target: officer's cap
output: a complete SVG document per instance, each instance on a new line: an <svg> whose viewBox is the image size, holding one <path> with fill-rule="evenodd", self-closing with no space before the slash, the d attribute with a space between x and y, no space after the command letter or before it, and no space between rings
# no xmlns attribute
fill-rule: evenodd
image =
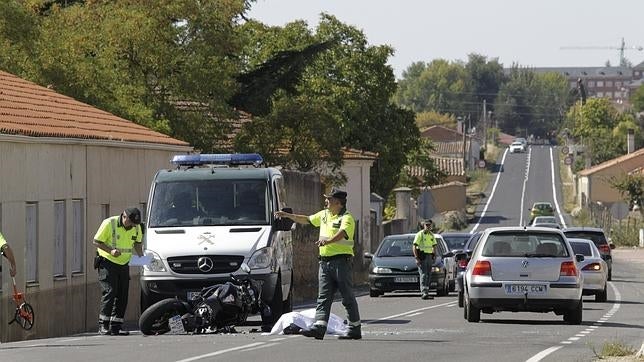
<svg viewBox="0 0 644 362"><path fill-rule="evenodd" d="M346 200L347 196L347 192L341 190L336 188L333 188L329 194L324 194L325 198L331 198L331 197L342 200Z"/></svg>
<svg viewBox="0 0 644 362"><path fill-rule="evenodd" d="M126 209L125 208L125 213L128 218L132 223L137 224L137 225L141 223L141 213L139 209L135 207L130 207Z"/></svg>

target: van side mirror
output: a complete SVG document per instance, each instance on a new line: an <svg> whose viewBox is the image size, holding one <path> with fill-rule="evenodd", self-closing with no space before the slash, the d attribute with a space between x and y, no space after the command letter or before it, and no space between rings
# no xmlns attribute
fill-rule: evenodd
<svg viewBox="0 0 644 362"><path fill-rule="evenodd" d="M365 252L363 256L364 256L365 259L373 259L373 254L369 252Z"/></svg>
<svg viewBox="0 0 644 362"><path fill-rule="evenodd" d="M293 220L286 218L276 218L275 221L275 229L279 231L289 231L291 230L294 223ZM283 208L282 211L289 213L293 213L292 208Z"/></svg>

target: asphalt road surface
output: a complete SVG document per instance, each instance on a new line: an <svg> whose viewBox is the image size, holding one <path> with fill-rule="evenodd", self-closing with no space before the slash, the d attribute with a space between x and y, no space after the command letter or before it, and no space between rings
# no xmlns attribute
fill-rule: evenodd
<svg viewBox="0 0 644 362"><path fill-rule="evenodd" d="M593 297L584 297L583 324L569 325L553 313L542 314L505 312L492 314L482 314L480 323L468 323L463 317L463 309L458 307L455 293L430 300L420 300L420 293L390 293L378 298L360 295L358 300L363 321L363 339L358 341L341 341L331 335L320 341L301 336L265 335L257 332L258 325L240 326L235 334L143 336L137 332L127 337L98 336L94 334L0 344L0 361L112 361L116 360L151 361L210 361L214 360L273 361L563 361L590 361L606 342L621 342L638 349L644 339L644 315L642 306L644 293L644 264L616 255L614 262L613 281L609 283L608 302L596 303ZM503 165L499 164L499 177L490 187L485 203L480 205L478 222L472 225L471 230L501 225L516 225L529 219L528 207L535 201L561 202L560 186L552 187L559 184L556 166L557 150L548 147L532 146L529 153L505 155ZM332 312L344 318L343 305L336 301Z"/></svg>

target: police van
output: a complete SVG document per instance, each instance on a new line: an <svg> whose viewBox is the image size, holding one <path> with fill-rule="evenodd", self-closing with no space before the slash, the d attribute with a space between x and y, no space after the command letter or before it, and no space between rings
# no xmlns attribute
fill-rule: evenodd
<svg viewBox="0 0 644 362"><path fill-rule="evenodd" d="M263 161L259 154L192 154L174 156L172 162L177 168L157 171L151 186L147 211L147 229L145 241L146 254L152 258L150 263L144 266L141 275L141 311L163 298L176 297L185 300L192 299L202 288L229 280L231 274L241 274L240 266L245 263L250 267L252 278L263 282L262 297L270 307L272 315L264 317L276 321L281 314L292 311L293 272L292 221L285 219L274 219L274 211L286 209L284 180L280 171L274 168L260 167Z"/></svg>

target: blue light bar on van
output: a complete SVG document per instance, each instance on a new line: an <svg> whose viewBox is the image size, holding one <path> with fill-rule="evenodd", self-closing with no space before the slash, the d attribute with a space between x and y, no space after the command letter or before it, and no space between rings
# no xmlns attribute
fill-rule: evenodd
<svg viewBox="0 0 644 362"><path fill-rule="evenodd" d="M213 165L251 165L258 166L262 164L263 160L262 156L256 153L244 154L236 153L238 154L202 154L180 155L175 155L171 162L178 166L190 166Z"/></svg>

